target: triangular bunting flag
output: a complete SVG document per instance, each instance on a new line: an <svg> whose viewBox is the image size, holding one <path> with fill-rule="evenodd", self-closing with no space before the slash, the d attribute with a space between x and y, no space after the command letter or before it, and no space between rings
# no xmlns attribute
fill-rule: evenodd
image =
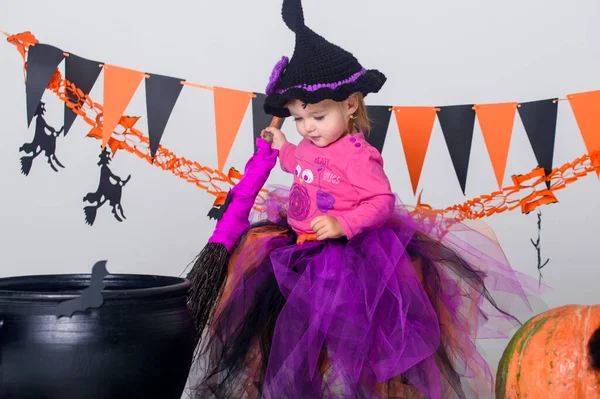
<svg viewBox="0 0 600 399"><path fill-rule="evenodd" d="M569 101L583 139L588 153L592 153L596 151L600 151L600 90L594 91L571 94L566 96ZM600 170L597 175L600 177Z"/></svg>
<svg viewBox="0 0 600 399"><path fill-rule="evenodd" d="M105 147L113 132L119 122L145 74L139 71L124 68L112 65L104 65L104 92L102 146Z"/></svg>
<svg viewBox="0 0 600 399"><path fill-rule="evenodd" d="M438 117L453 165L463 193L465 194L467 174L473 135L473 131L475 119L475 112L473 109L473 104L461 105L439 107Z"/></svg>
<svg viewBox="0 0 600 399"><path fill-rule="evenodd" d="M267 94L259 93L255 93L256 97L252 99L252 112L253 122L254 152L258 151L257 150L256 143L256 139L259 137L262 130L269 126L273 118L273 116L265 113L263 107L264 102ZM286 119L282 118L281 127Z"/></svg>
<svg viewBox="0 0 600 399"><path fill-rule="evenodd" d="M148 134L150 143L151 157L154 158L162 137L165 128L176 102L183 87L182 83L182 79L166 76L152 74L145 82L147 111L148 125Z"/></svg>
<svg viewBox="0 0 600 399"><path fill-rule="evenodd" d="M539 166L544 168L547 177L551 173L553 164L553 158L556 128L558 103L556 98L522 103L521 102L518 109L520 116ZM548 180L545 185L550 186L550 182Z"/></svg>
<svg viewBox="0 0 600 399"><path fill-rule="evenodd" d="M474 106L482 133L495 174L499 188L502 188L512 133L513 129L517 103L498 103L494 104L478 104Z"/></svg>
<svg viewBox="0 0 600 399"><path fill-rule="evenodd" d="M65 79L76 86L75 87L86 95L88 95L96 82L102 69L99 62L86 59L70 53L69 55L65 60ZM67 134L77 116L77 114L73 112L71 108L67 106L65 101L64 112L64 134ZM69 100L73 103L79 101L77 108L81 107L81 99L74 96ZM69 90L67 93L71 93Z"/></svg>
<svg viewBox="0 0 600 399"><path fill-rule="evenodd" d="M365 139L381 153L384 146L389 124L391 113L389 106L382 106L367 106L367 110L369 117L372 121L371 126L371 130L369 134Z"/></svg>
<svg viewBox="0 0 600 399"><path fill-rule="evenodd" d="M436 115L436 108L429 106L427 107L394 107L395 115L403 147L409 173L414 195L417 188L429 143Z"/></svg>
<svg viewBox="0 0 600 399"><path fill-rule="evenodd" d="M63 50L50 45L42 44L37 44L29 47L27 59L26 94L27 126L30 126L45 90L54 72L65 56Z"/></svg>
<svg viewBox="0 0 600 399"><path fill-rule="evenodd" d="M218 170L222 172L247 109L253 93L218 87L214 87L214 101L218 163Z"/></svg>

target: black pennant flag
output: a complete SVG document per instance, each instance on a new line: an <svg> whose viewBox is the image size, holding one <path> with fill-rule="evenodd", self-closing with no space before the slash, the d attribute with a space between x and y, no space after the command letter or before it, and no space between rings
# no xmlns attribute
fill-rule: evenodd
<svg viewBox="0 0 600 399"><path fill-rule="evenodd" d="M552 170L557 117L558 102L556 98L550 99L519 103L518 111L531 145L533 151L539 166L544 168L546 175L550 174ZM551 182L547 181L545 185L549 188Z"/></svg>
<svg viewBox="0 0 600 399"><path fill-rule="evenodd" d="M252 99L252 109L254 145L254 152L258 151L257 150L256 143L256 139L259 137L262 130L270 125L273 118L273 116L265 113L263 107L266 95L262 93L255 93L256 97ZM286 120L283 119L281 127Z"/></svg>
<svg viewBox="0 0 600 399"><path fill-rule="evenodd" d="M183 87L182 83L183 79L160 75L151 74L149 78L145 80L146 97L148 124L148 134L150 143L151 157L154 158L162 137L165 128L172 111Z"/></svg>
<svg viewBox="0 0 600 399"><path fill-rule="evenodd" d="M372 122L371 125L371 130L369 134L366 138L367 141L381 153L382 153L383 147L385 143L386 137L391 115L390 106L382 106L367 106L368 115Z"/></svg>
<svg viewBox="0 0 600 399"><path fill-rule="evenodd" d="M65 56L62 50L51 45L41 44L32 45L28 50L27 63L26 86L26 100L27 118L28 126L30 126L41 99L54 72Z"/></svg>
<svg viewBox="0 0 600 399"><path fill-rule="evenodd" d="M70 53L65 60L65 79L74 85L86 95L88 95L93 87L102 69L99 62L86 59ZM65 103L64 110L64 134L66 135L70 129L76 118L77 114L69 107ZM77 107L82 107L82 100L67 90L71 103L77 103Z"/></svg>
<svg viewBox="0 0 600 399"><path fill-rule="evenodd" d="M466 105L443 106L438 113L438 117L453 165L463 193L465 195L466 181L469 161L472 142L474 125L476 113L473 109L473 103Z"/></svg>

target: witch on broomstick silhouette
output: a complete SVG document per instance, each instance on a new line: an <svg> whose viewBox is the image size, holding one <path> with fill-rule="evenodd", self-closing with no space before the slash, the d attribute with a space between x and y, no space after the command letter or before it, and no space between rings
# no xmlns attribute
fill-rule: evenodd
<svg viewBox="0 0 600 399"><path fill-rule="evenodd" d="M59 172L55 165L64 168L64 167L57 158L55 153L56 149L56 139L64 131L64 126L57 130L48 124L43 117L45 113L45 103L40 101L39 105L34 115L36 116L36 123L34 137L32 141L24 144L19 148L19 152L24 152L31 155L21 157L21 170L24 175L28 176L30 172L32 165L34 159L43 152L47 159L49 164L54 171Z"/></svg>
<svg viewBox="0 0 600 399"><path fill-rule="evenodd" d="M84 208L86 224L93 225L96 217L97 209L104 205L108 201L115 219L121 222L126 218L121 203L122 190L125 185L131 179L131 174L125 180L116 175L110 170L109 165L111 158L109 151L105 147L99 156L101 160L97 163L101 168L99 184L96 191L88 193L83 199L84 202L94 203L96 204Z"/></svg>

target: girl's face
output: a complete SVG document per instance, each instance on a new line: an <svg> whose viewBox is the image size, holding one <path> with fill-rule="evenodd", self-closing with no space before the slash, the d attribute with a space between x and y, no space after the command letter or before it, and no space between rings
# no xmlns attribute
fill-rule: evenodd
<svg viewBox="0 0 600 399"><path fill-rule="evenodd" d="M291 115L295 120L297 129L302 137L309 140L318 147L325 147L339 139L346 132L349 120L351 116L356 110L359 105L355 96L351 96L346 100L342 102L336 102L332 100L325 100L315 104L305 104L298 100L294 100L287 105Z"/></svg>

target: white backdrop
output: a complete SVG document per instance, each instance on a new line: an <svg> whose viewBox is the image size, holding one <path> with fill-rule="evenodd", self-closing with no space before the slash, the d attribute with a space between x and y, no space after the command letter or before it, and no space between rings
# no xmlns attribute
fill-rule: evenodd
<svg viewBox="0 0 600 399"><path fill-rule="evenodd" d="M367 104L434 105L537 100L600 88L599 3L594 0L567 2L556 0L505 1L497 3L468 0L416 2L384 0L363 1L353 0L304 0L306 23L329 40L353 52L365 67L381 69L389 78L381 93L367 97ZM0 143L0 214L3 260L0 276L45 273L88 272L95 261L107 258L109 271L155 274L179 275L205 243L215 225L205 216L215 198L202 190L123 151L110 164L113 172L123 177L133 175L123 192L122 203L128 220L119 224L105 207L101 208L93 228L84 223L82 197L97 187L99 141L85 136L90 127L78 119L67 136L58 138L56 155L66 168L54 173L40 156L35 162L28 178L21 174L18 147L31 139L34 131L26 128L25 94L21 58L13 45L0 43L0 118L3 134ZM61 0L25 2L6 0L0 18L0 29L13 33L29 30L41 41L83 57L138 70L184 78L192 82L251 91L263 91L272 68L282 55L291 55L295 38L280 19L281 0L242 1L173 0L159 5L140 0L87 2ZM600 183L593 173L556 194L561 203L542 207L542 256L550 258L543 277L554 290L544 296L539 309L570 303L600 303L596 279L598 210L594 209L600 198ZM424 202L442 208L498 189L480 130L476 122L465 197L461 192L437 119L420 181ZM184 86L161 143L175 153L210 167L217 167L212 92ZM529 240L537 236L536 213L525 215L516 210L488 218L515 269L537 277L535 250ZM569 104L564 100L559 106L554 165L558 166L586 152ZM406 203L415 204L394 116L384 149L386 168L394 188ZM504 184L510 184L510 175L530 172L537 164L517 114ZM249 107L226 165L241 169L252 152L252 121ZM136 127L146 133L144 87L142 83L125 114L143 116ZM62 127L62 103L46 92L47 121L56 128ZM505 345L504 340L488 347L488 358L494 363ZM90 95L95 101L102 102L102 74ZM291 141L299 139L292 122L287 122L284 130ZM289 181L278 168L271 177L272 184Z"/></svg>

